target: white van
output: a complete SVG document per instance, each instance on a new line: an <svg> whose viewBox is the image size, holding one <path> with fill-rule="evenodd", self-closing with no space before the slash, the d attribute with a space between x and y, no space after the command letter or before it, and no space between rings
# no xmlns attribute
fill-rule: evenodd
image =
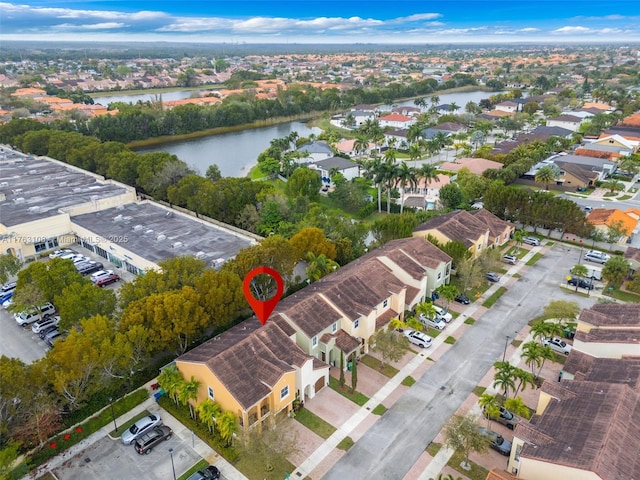
<svg viewBox="0 0 640 480"><path fill-rule="evenodd" d="M40 307L40 311L34 310L29 310L14 314L14 318L19 325L27 325L37 321L43 319L47 318L51 316L55 313L55 307L50 303L48 302Z"/></svg>
<svg viewBox="0 0 640 480"><path fill-rule="evenodd" d="M598 280L598 281L602 280L602 267L594 265L583 265L587 270L587 272L586 277L591 279L594 280Z"/></svg>

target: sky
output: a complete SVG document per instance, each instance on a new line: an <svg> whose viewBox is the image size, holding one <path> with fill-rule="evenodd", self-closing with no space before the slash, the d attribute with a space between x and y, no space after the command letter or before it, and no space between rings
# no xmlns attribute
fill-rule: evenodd
<svg viewBox="0 0 640 480"><path fill-rule="evenodd" d="M0 39L40 41L145 41L237 43L311 43L342 44L365 43L400 44L509 43L521 42L562 44L575 43L621 43L640 42L640 2L624 0L601 1L597 0L492 0L388 1L377 0L325 1L303 0L296 1L188 0L161 1L135 0L62 0L56 1L26 0L20 3L0 2Z"/></svg>

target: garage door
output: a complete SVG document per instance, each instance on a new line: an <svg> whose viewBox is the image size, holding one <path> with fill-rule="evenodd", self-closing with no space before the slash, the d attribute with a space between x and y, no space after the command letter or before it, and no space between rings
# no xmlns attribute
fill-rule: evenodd
<svg viewBox="0 0 640 480"><path fill-rule="evenodd" d="M314 388L316 393L323 388L324 388L325 384L325 379L323 376L316 381Z"/></svg>

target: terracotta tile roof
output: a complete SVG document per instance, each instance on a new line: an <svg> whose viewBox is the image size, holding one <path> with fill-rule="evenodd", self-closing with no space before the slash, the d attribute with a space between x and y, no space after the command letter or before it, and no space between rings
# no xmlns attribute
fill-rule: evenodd
<svg viewBox="0 0 640 480"><path fill-rule="evenodd" d="M624 118L620 121L618 125L628 127L633 127L640 128L640 113L634 113Z"/></svg>
<svg viewBox="0 0 640 480"><path fill-rule="evenodd" d="M379 121L385 121L404 122L408 122L412 121L412 118L407 116L396 113L392 113L390 114L379 118Z"/></svg>
<svg viewBox="0 0 640 480"><path fill-rule="evenodd" d="M640 385L640 357L636 356L631 356L627 357L623 356L622 358L598 358L594 360L584 376L584 380L595 382L606 382L611 383L626 384L637 390Z"/></svg>
<svg viewBox="0 0 640 480"><path fill-rule="evenodd" d="M605 327L610 326L617 326L640 327L640 304L628 304L606 303L595 304L589 309L584 309L579 316L579 321L583 322L596 327L601 326Z"/></svg>
<svg viewBox="0 0 640 480"><path fill-rule="evenodd" d="M504 470L494 468L494 469L490 470L485 480L518 480L518 477L511 474Z"/></svg>
<svg viewBox="0 0 640 480"><path fill-rule="evenodd" d="M561 400L552 400L542 415L526 428L524 421L516 427L516 436L527 441L521 453L521 459L529 458L582 470L593 472L604 480L640 478L640 393L626 385L584 381L563 381L559 384L572 394ZM547 442L545 437L552 439Z"/></svg>
<svg viewBox="0 0 640 480"><path fill-rule="evenodd" d="M637 226L638 221L632 217L617 209L594 209L587 217L587 221L593 225L601 225L612 226L613 224L621 222L622 228L628 237Z"/></svg>
<svg viewBox="0 0 640 480"><path fill-rule="evenodd" d="M246 411L270 393L273 386L285 373L294 371L294 366L301 366L312 357L305 354L274 321L262 326L255 317L245 321L179 357L176 362L205 364Z"/></svg>
<svg viewBox="0 0 640 480"><path fill-rule="evenodd" d="M579 148L574 151L575 155L592 157L595 158L600 158L609 160L613 160L622 156L620 153L604 151L595 150L586 148Z"/></svg>
<svg viewBox="0 0 640 480"><path fill-rule="evenodd" d="M376 329L382 328L383 327L387 325L391 320L391 319L399 317L399 316L398 312L394 311L393 309L389 309L380 315L376 318Z"/></svg>
<svg viewBox="0 0 640 480"><path fill-rule="evenodd" d="M562 370L574 375L581 374L585 375L589 371L593 364L595 357L580 351L574 348L570 352L563 366Z"/></svg>
<svg viewBox="0 0 640 480"><path fill-rule="evenodd" d="M640 344L640 328L632 328L622 329L618 328L614 329L598 328L592 328L588 333L581 331L576 332L575 339L580 341L594 343L622 343L630 345L636 344Z"/></svg>
<svg viewBox="0 0 640 480"><path fill-rule="evenodd" d="M515 224L503 220L485 209L480 209L470 213L477 219L484 223L488 228L491 237L496 238L503 234L508 230L515 230Z"/></svg>
<svg viewBox="0 0 640 480"><path fill-rule="evenodd" d="M296 325L310 338L316 335L327 328L334 323L339 321L342 317L339 312L330 306L319 294L315 283L281 301L277 307L276 312L284 318L292 322Z"/></svg>
<svg viewBox="0 0 640 480"><path fill-rule="evenodd" d="M343 330L339 330L336 334L330 336L335 339L335 346L347 355L358 349L360 346L360 341L353 337Z"/></svg>
<svg viewBox="0 0 640 480"><path fill-rule="evenodd" d="M486 234L488 227L480 218L477 218L469 212L465 211L457 211L435 217L420 225L413 230L416 232L434 230L438 231L447 238L452 241L461 241L468 247L474 244L482 235Z"/></svg>
<svg viewBox="0 0 640 480"><path fill-rule="evenodd" d="M635 261L635 262L640 263L640 248L630 247L628 247L624 254L624 259Z"/></svg>

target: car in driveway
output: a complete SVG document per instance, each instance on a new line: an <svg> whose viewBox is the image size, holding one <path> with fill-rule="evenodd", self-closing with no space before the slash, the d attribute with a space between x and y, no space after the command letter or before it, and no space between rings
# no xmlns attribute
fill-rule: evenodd
<svg viewBox="0 0 640 480"><path fill-rule="evenodd" d="M499 282L500 278L500 277L497 273L493 272L487 272L486 275L487 280L488 280L491 282Z"/></svg>
<svg viewBox="0 0 640 480"><path fill-rule="evenodd" d="M611 257L606 253L594 250L589 250L591 251L586 252L584 256L585 260L590 261L596 263L605 264Z"/></svg>
<svg viewBox="0 0 640 480"><path fill-rule="evenodd" d="M421 348L429 348L432 343L432 339L427 335L421 332L419 332L409 329L403 331L403 335L408 339L410 343L414 344Z"/></svg>
<svg viewBox="0 0 640 480"><path fill-rule="evenodd" d="M451 313L436 305L433 305L434 308L439 318L443 320L447 323L451 322L453 318L452 314Z"/></svg>
<svg viewBox="0 0 640 480"><path fill-rule="evenodd" d="M187 478L187 480L220 480L221 476L220 470L216 466L210 465L196 472Z"/></svg>
<svg viewBox="0 0 640 480"><path fill-rule="evenodd" d="M537 237L525 236L522 240L523 243L526 244L534 246L538 246L540 245L540 241Z"/></svg>
<svg viewBox="0 0 640 480"><path fill-rule="evenodd" d="M120 277L116 274L112 273L107 275L99 277L99 278L94 281L95 286L103 287L119 281Z"/></svg>
<svg viewBox="0 0 640 480"><path fill-rule="evenodd" d="M572 347L571 345L556 337L552 338L548 337L542 340L542 344L549 347L556 352L566 355L570 353Z"/></svg>
<svg viewBox="0 0 640 480"><path fill-rule="evenodd" d="M172 435L172 431L170 427L162 425L163 426L155 426L138 437L134 442L134 448L138 454L149 454L155 446L162 442L170 439Z"/></svg>
<svg viewBox="0 0 640 480"><path fill-rule="evenodd" d="M455 298L455 301L462 304L466 305L470 304L470 300L468 296L463 293L459 293Z"/></svg>
<svg viewBox="0 0 640 480"><path fill-rule="evenodd" d="M568 277L567 283L572 286L576 286L580 288L585 288L583 289L591 290L594 288L594 284L592 282L580 277L577 277L572 275Z"/></svg>
<svg viewBox="0 0 640 480"><path fill-rule="evenodd" d="M121 436L121 442L126 445L130 445L140 436L161 424L161 419L159 415L155 414L150 414L138 420L125 431Z"/></svg>
<svg viewBox="0 0 640 480"><path fill-rule="evenodd" d="M502 258L504 262L512 265L516 265L518 261L518 259L516 256L512 255L504 255Z"/></svg>
<svg viewBox="0 0 640 480"><path fill-rule="evenodd" d="M426 326L434 328L438 330L443 330L446 326L445 321L438 317L430 318L425 315L421 313L418 317L419 321L426 325Z"/></svg>
<svg viewBox="0 0 640 480"><path fill-rule="evenodd" d="M510 456L511 451L512 447L512 443L504 438L503 436L498 433L488 429L484 428L478 428L478 431L489 439L489 446L501 454L506 456Z"/></svg>
<svg viewBox="0 0 640 480"><path fill-rule="evenodd" d="M508 410L501 406L499 410L498 416L492 417L485 413L486 417L501 424L506 426L509 430L514 430L515 426L519 423L520 419L519 417Z"/></svg>
<svg viewBox="0 0 640 480"><path fill-rule="evenodd" d="M39 320L34 323L31 328L32 332L38 334L43 330L51 326L57 327L60 321L60 316L53 316L45 319Z"/></svg>

